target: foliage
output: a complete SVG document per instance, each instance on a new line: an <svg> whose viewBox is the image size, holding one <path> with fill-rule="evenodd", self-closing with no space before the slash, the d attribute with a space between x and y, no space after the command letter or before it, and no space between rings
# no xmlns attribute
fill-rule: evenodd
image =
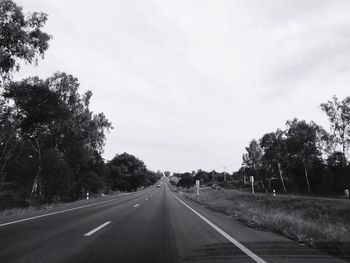
<svg viewBox="0 0 350 263"><path fill-rule="evenodd" d="M274 174L278 173L284 192L287 192L284 176L284 168L288 160L287 151L287 147L285 135L285 132L277 128L276 132L266 133L260 140L260 146L263 150L263 154L262 161L264 166L268 171Z"/></svg>
<svg viewBox="0 0 350 263"><path fill-rule="evenodd" d="M346 157L346 151L350 142L350 97L346 97L346 98L340 102L336 96L333 96L331 100L329 100L325 103L321 103L321 109L325 112L329 119L331 126L331 130L333 133L332 141L334 145L340 145L341 147L344 158Z"/></svg>
<svg viewBox="0 0 350 263"><path fill-rule="evenodd" d="M317 132L322 128L313 122L308 124L304 121L299 121L295 119L291 121L287 121L287 141L288 153L289 157L299 160L302 164L305 176L306 183L307 187L307 191L310 192L310 185L308 172L311 167L321 158L321 153L317 147Z"/></svg>
<svg viewBox="0 0 350 263"><path fill-rule="evenodd" d="M246 173L257 177L261 182L261 190L265 191L265 184L267 184L269 190L276 189L275 181L279 178L281 189L286 193L287 189L295 191L305 190L310 193L313 190L318 193L334 193L338 194L350 187L350 179L346 174L350 172L350 167L346 158L350 135L350 97L346 97L343 101L339 101L335 95L331 100L321 104L321 108L327 115L330 121L331 135L324 128L312 121L308 123L303 120L294 119L286 122L286 130L278 129L274 132L264 134L259 141L253 139L246 148L247 153L243 155L243 172L236 173L235 176L239 176L244 179ZM337 151L337 146L341 146L341 152Z"/></svg>
<svg viewBox="0 0 350 263"><path fill-rule="evenodd" d="M102 157L105 140L105 134L113 128L110 122L103 113L95 113L90 110L90 100L93 95L91 91L79 92L79 80L72 75L62 72L57 72L45 80L38 77L29 77L20 81L12 81L12 73L18 70L21 62L36 64L38 58L43 57L51 37L42 30L47 20L47 14L41 13L23 14L22 9L11 0L0 0L0 76L2 80L0 88L0 198L0 209L11 206L23 206L33 203L68 201L84 198L88 193L97 194L114 190L133 191L140 187L153 184L160 179L160 175L148 170L143 162L135 157L126 153L118 155L106 164Z"/></svg>
<svg viewBox="0 0 350 263"><path fill-rule="evenodd" d="M183 175L181 179L179 181L177 185L178 186L189 188L195 185L195 181L193 177L188 173L188 174Z"/></svg>
<svg viewBox="0 0 350 263"><path fill-rule="evenodd" d="M111 190L133 191L142 186L147 186L156 183L160 179L162 175L148 170L145 165L143 161L132 155L127 153L122 153L124 154L117 155L107 164L108 170L108 180Z"/></svg>
<svg viewBox="0 0 350 263"><path fill-rule="evenodd" d="M19 136L26 144L32 146L33 156L37 161L37 171L32 190L37 196L46 201L52 201L54 196L58 199L67 196L74 183L84 181L83 170L92 169L97 158L101 155L105 139L104 132L112 128L110 122L101 114L93 114L89 108L89 103L92 93L88 91L82 96L78 93L79 84L77 79L65 73L57 73L44 81L37 77L24 79L18 82L11 82L6 88L4 97L12 101L15 109L14 118L20 123ZM49 162L49 172L45 175L45 158L56 152L56 157ZM65 190L56 192L50 185L55 185ZM82 192L95 188L88 184ZM57 163L61 159L61 164ZM55 176L60 178L55 180Z"/></svg>
<svg viewBox="0 0 350 263"><path fill-rule="evenodd" d="M265 175L262 171L263 165L262 161L263 155L263 150L260 146L258 142L254 139L250 143L248 147L246 147L247 154L243 154L243 165L247 168L250 173L250 175L255 177L256 179L254 180L260 180L262 188L266 188L263 182L264 180Z"/></svg>
<svg viewBox="0 0 350 263"><path fill-rule="evenodd" d="M194 180L200 180L201 184L206 183L210 180L210 174L207 172L203 170L199 169L196 173L195 178L194 176Z"/></svg>
<svg viewBox="0 0 350 263"><path fill-rule="evenodd" d="M42 28L45 24L47 20L47 15L44 13L39 13L35 12L31 14L24 15L21 7L17 6L12 0L0 0L0 75L3 79L8 77L11 72L19 69L19 59L31 64L37 60L38 56L43 57L45 52L48 48L48 42L51 37L46 33L42 31Z"/></svg>

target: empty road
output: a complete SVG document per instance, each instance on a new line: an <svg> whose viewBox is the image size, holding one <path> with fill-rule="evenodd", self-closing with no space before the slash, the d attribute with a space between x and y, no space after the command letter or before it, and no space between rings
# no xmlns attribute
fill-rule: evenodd
<svg viewBox="0 0 350 263"><path fill-rule="evenodd" d="M211 211L188 200L179 194L171 190L163 178L162 187L158 188L153 186L131 194L104 201L97 201L92 205L69 210L63 210L44 216L31 218L20 216L0 220L0 262L121 262L152 262L248 262L303 262L314 263L331 262L346 262L272 233L252 229L244 226L239 222L225 215Z"/></svg>

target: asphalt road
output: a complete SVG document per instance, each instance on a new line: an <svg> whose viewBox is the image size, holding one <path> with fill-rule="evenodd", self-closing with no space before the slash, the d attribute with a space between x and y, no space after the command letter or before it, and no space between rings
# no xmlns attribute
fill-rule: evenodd
<svg viewBox="0 0 350 263"><path fill-rule="evenodd" d="M162 188L150 187L139 192L98 203L89 206L61 212L28 220L24 217L15 217L0 221L0 262L117 262L149 262L153 263L178 262L298 262L318 263L327 262L335 263L344 261L338 258L325 254L272 233L247 228L232 218L209 210L184 198L180 194L172 192L164 180Z"/></svg>

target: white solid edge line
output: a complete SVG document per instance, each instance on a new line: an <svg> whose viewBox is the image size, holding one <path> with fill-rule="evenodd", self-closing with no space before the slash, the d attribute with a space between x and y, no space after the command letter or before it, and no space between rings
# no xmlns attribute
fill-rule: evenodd
<svg viewBox="0 0 350 263"><path fill-rule="evenodd" d="M259 263L267 263L267 262L254 253L239 242L221 229L209 220L196 211L172 193L173 196L190 210L204 221L213 228L224 237L237 247L242 251L256 262Z"/></svg>
<svg viewBox="0 0 350 263"><path fill-rule="evenodd" d="M27 221L35 219L52 215L54 215L67 212L84 208L97 205L114 201L118 200L120 198L114 198L116 199L108 200L92 204L82 206L68 209L63 210L55 212L45 214L31 217L18 220L0 224L0 227L9 225L22 222L25 221Z"/></svg>
<svg viewBox="0 0 350 263"><path fill-rule="evenodd" d="M104 227L111 223L109 220L108 222L106 222L98 227L85 234L84 236L90 236L92 235Z"/></svg>
<svg viewBox="0 0 350 263"><path fill-rule="evenodd" d="M138 205L140 204L136 204L136 205L133 206L135 207L140 206Z"/></svg>

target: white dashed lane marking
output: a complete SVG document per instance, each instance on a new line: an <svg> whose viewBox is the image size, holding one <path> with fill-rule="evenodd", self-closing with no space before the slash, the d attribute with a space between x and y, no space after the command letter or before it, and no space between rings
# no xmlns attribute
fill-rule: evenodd
<svg viewBox="0 0 350 263"><path fill-rule="evenodd" d="M90 236L92 235L104 227L111 223L109 220L108 222L106 222L98 227L85 234L84 236Z"/></svg>

